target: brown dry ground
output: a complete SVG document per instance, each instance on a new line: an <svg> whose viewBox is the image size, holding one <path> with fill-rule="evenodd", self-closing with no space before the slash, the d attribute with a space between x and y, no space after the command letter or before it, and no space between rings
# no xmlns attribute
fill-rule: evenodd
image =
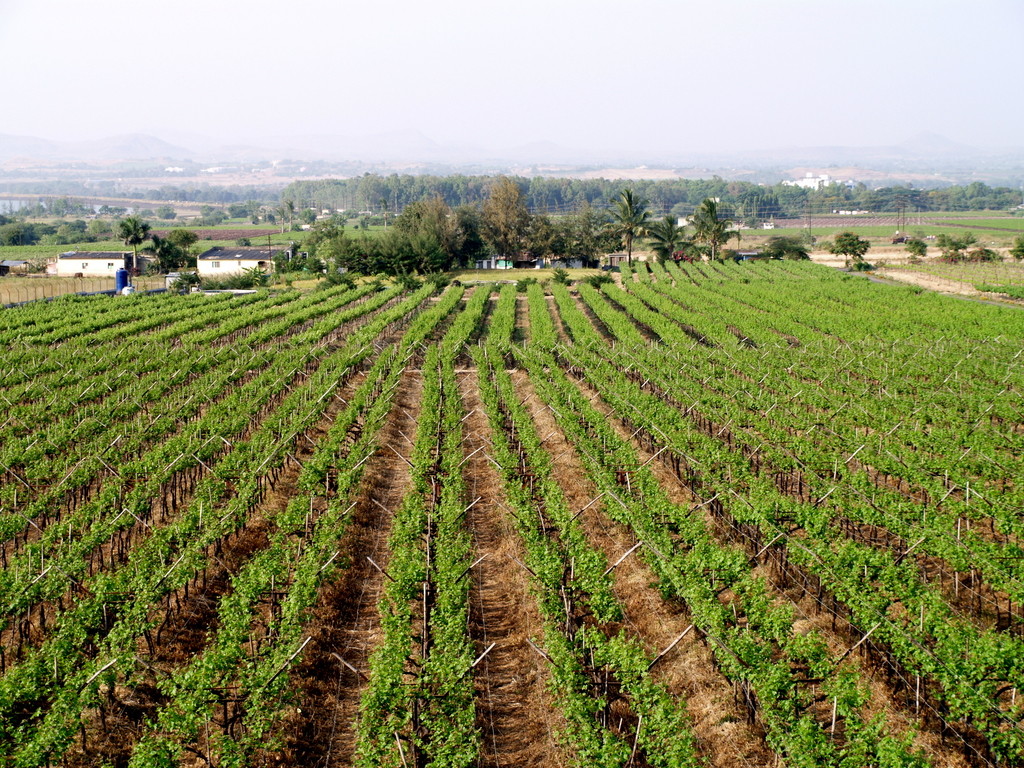
<svg viewBox="0 0 1024 768"><path fill-rule="evenodd" d="M686 705L698 746L710 766L718 767L775 765L775 755L765 744L763 731L747 722L746 711L736 702L731 685L718 671L709 648L691 632L654 667L655 677ZM683 607L664 598L656 587L656 577L635 552L614 569L614 589L623 609L625 630L642 643L652 657L665 649L693 623ZM572 509L581 509L593 500L599 491L588 479L581 461L557 424L550 410L539 398L525 374L517 374L515 378L517 389L530 411L540 435L548 435L547 441L553 460L555 477ZM635 537L623 526L610 520L601 510L600 503L588 508L580 518L591 544L603 552L608 563L614 563L636 543Z"/></svg>
<svg viewBox="0 0 1024 768"><path fill-rule="evenodd" d="M564 726L546 687L549 675L543 660L526 641L543 636L543 623L531 591L528 574L516 561L525 562L525 552L503 506L502 482L487 454L492 433L479 396L476 372L461 375L461 393L468 416L464 422L468 499L475 502L465 517L474 541L474 559L485 557L472 571L473 580L470 593L470 632L480 653L494 642L495 646L474 671L476 694L477 723L482 735L480 768L527 768L531 766L563 766L567 763L555 736Z"/></svg>
<svg viewBox="0 0 1024 768"><path fill-rule="evenodd" d="M936 292L957 295L976 297L986 296L981 292L975 289L973 285L956 280L947 279L910 270L888 267L877 271L879 276L919 286Z"/></svg>
<svg viewBox="0 0 1024 768"><path fill-rule="evenodd" d="M291 676L298 706L281 729L287 743L279 753L266 756L265 765L277 765L337 767L353 765L359 707L369 668L369 656L381 640L378 604L384 588L384 576L368 559L387 570L388 539L394 514L411 486L408 461L418 414L422 384L419 373L405 372L396 395L396 402L381 435L380 447L366 467L359 495L340 548L348 560L348 567L322 591L306 633L314 639Z"/></svg>

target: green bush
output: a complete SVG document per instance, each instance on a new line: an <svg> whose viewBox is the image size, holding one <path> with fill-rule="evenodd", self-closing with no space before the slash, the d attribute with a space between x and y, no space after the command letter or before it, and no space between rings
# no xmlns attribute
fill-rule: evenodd
<svg viewBox="0 0 1024 768"><path fill-rule="evenodd" d="M241 290L258 288L266 286L269 276L257 267L253 267L236 274L228 275L218 278L207 277L202 279L201 284L204 289L211 290Z"/></svg>
<svg viewBox="0 0 1024 768"><path fill-rule="evenodd" d="M594 274L587 277L584 280L587 284L595 288L600 289L601 286L605 284L614 282L613 278L608 274L603 272L602 273Z"/></svg>
<svg viewBox="0 0 1024 768"><path fill-rule="evenodd" d="M342 273L336 270L328 270L325 281L328 286L343 286L350 289L355 287L355 280L353 274L349 272Z"/></svg>
<svg viewBox="0 0 1024 768"><path fill-rule="evenodd" d="M404 289L408 291L414 291L422 287L423 282L415 276L408 274L404 274L397 277L397 283Z"/></svg>
<svg viewBox="0 0 1024 768"><path fill-rule="evenodd" d="M435 291L439 292L449 285L451 282L451 278L447 275L443 273L431 273L426 277L426 281L435 287Z"/></svg>

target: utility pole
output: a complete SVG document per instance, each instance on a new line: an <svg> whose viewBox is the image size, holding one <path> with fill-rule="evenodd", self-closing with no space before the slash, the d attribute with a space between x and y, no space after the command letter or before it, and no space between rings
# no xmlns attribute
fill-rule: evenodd
<svg viewBox="0 0 1024 768"><path fill-rule="evenodd" d="M906 221L906 209L908 204L906 196L900 195L895 198L895 202L897 211L897 232L901 233L905 233Z"/></svg>

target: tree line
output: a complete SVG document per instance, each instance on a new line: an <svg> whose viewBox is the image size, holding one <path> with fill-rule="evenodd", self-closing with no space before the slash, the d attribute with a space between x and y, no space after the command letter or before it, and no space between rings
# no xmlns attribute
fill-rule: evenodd
<svg viewBox="0 0 1024 768"><path fill-rule="evenodd" d="M425 274L472 266L476 260L491 256L516 264L530 264L539 259L578 260L584 266L598 266L601 256L622 249L631 264L634 246L643 241L659 259L718 259L732 254L724 248L732 237L739 237L732 220L711 197L701 202L685 226L673 213L656 218L648 201L629 188L604 201L608 209L598 208L586 200L570 213L557 217L528 210L526 194L513 178L500 177L492 181L481 204L452 207L439 195L408 204L384 232L349 236L339 215L318 221L303 244L305 259L335 275L341 269L367 274ZM776 237L769 242L765 254L777 258L807 258L807 246L796 238Z"/></svg>
<svg viewBox="0 0 1024 768"><path fill-rule="evenodd" d="M651 210L659 214L690 215L708 198L716 199L723 212L741 221L805 216L808 212L819 214L838 209L867 210L873 212L914 212L1012 209L1021 203L1021 191L1007 187L991 187L981 182L928 190L899 186L871 189L864 185L830 184L814 190L783 184L767 186L715 177L708 179L638 180L629 182L636 195L649 201ZM482 205L496 176L364 175L357 178L295 181L282 191L281 200L293 200L298 208L362 211L393 216L414 202L439 196L448 206ZM530 211L555 215L572 213L586 203L601 210L611 208L609 200L619 193L621 182L602 179L534 178L512 177Z"/></svg>

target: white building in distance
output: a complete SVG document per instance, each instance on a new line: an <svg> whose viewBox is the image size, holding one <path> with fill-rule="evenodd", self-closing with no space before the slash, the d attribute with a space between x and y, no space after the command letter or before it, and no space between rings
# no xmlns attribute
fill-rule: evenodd
<svg viewBox="0 0 1024 768"><path fill-rule="evenodd" d="M60 254L57 258L52 273L64 277L109 277L113 279L118 269L130 269L132 261L133 252L105 252L73 251ZM146 260L140 254L139 261L139 269L144 269Z"/></svg>
<svg viewBox="0 0 1024 768"><path fill-rule="evenodd" d="M810 172L807 172L804 178L795 180L785 180L781 183L786 186L793 186L813 190L820 189L832 183L833 179L827 174L821 174L816 176Z"/></svg>
<svg viewBox="0 0 1024 768"><path fill-rule="evenodd" d="M197 272L202 277L214 277L238 274L255 267L266 273L274 272L274 257L288 253L288 247L276 247L238 246L236 247L213 247L197 257Z"/></svg>

